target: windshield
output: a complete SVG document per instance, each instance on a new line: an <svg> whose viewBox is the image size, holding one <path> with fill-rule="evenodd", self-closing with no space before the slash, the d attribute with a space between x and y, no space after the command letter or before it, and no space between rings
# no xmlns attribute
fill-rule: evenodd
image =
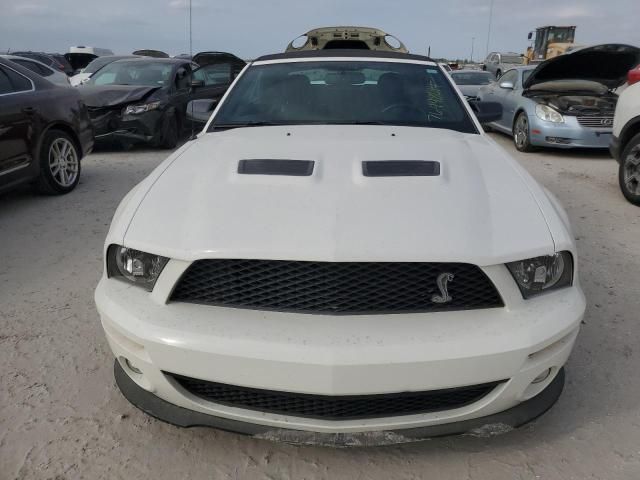
<svg viewBox="0 0 640 480"><path fill-rule="evenodd" d="M135 61L133 62L118 62L116 61L104 67L91 77L88 84L99 85L129 85L152 86L160 86L168 84L172 68L172 64L168 63Z"/></svg>
<svg viewBox="0 0 640 480"><path fill-rule="evenodd" d="M107 56L99 57L95 59L88 64L83 71L85 73L94 73L96 72L106 65L115 61L119 58L114 58Z"/></svg>
<svg viewBox="0 0 640 480"><path fill-rule="evenodd" d="M450 74L455 82L459 85L486 85L492 82L493 78L493 75L487 72L455 72Z"/></svg>
<svg viewBox="0 0 640 480"><path fill-rule="evenodd" d="M411 63L356 61L340 61L332 60L269 64L250 67L240 79L220 108L208 130L249 125L316 124L369 124L400 125L451 129L468 133L477 133L473 123L458 96L445 76L437 66Z"/></svg>
<svg viewBox="0 0 640 480"><path fill-rule="evenodd" d="M522 83L524 84L529 77L533 71L533 69L529 69L531 70L524 70L522 73Z"/></svg>
<svg viewBox="0 0 640 480"><path fill-rule="evenodd" d="M514 64L519 65L524 64L524 57L520 56L502 55L502 63L509 64Z"/></svg>

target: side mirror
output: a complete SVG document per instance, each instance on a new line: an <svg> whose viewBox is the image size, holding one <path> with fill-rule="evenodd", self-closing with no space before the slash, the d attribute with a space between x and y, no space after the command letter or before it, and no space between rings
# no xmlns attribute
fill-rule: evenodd
<svg viewBox="0 0 640 480"><path fill-rule="evenodd" d="M483 124L497 121L501 119L503 114L503 109L501 104L497 102L474 101L469 103L477 118L480 123Z"/></svg>
<svg viewBox="0 0 640 480"><path fill-rule="evenodd" d="M209 119L219 100L211 99L199 99L188 102L186 110L186 115L187 119L195 123L203 124L207 122Z"/></svg>
<svg viewBox="0 0 640 480"><path fill-rule="evenodd" d="M532 39L533 33L534 32L529 32L528 35L527 39L530 40Z"/></svg>
<svg viewBox="0 0 640 480"><path fill-rule="evenodd" d="M499 87L503 89L509 89L513 90L514 88L514 84L511 82L509 81L499 82Z"/></svg>
<svg viewBox="0 0 640 480"><path fill-rule="evenodd" d="M198 80L194 79L191 83L191 87L194 89L197 88L202 87L205 85L204 80Z"/></svg>

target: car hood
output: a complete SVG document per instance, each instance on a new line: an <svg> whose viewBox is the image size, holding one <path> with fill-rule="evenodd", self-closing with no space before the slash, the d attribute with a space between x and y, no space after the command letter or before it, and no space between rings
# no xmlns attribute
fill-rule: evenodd
<svg viewBox="0 0 640 480"><path fill-rule="evenodd" d="M586 80L598 82L611 89L617 88L625 82L628 71L640 63L640 49L633 46L621 44L605 44L578 49L542 62L535 68L523 85L525 91L536 85L559 80Z"/></svg>
<svg viewBox="0 0 640 480"><path fill-rule="evenodd" d="M110 107L142 100L147 98L154 92L163 87L136 86L130 85L106 85L102 86L90 85L81 85L78 89L85 104L90 107Z"/></svg>
<svg viewBox="0 0 640 480"><path fill-rule="evenodd" d="M544 217L520 170L495 143L486 137L436 129L376 126L298 126L241 128L201 135L195 143L162 166L163 171L145 192L138 192L137 198L142 198L131 220L122 240L126 246L186 261L201 258L238 258L334 261L453 261L487 265L554 252L554 243ZM426 160L440 162L439 176L387 177L364 177L361 162L366 160ZM313 174L309 176L253 175L238 173L239 161L246 159L294 159L315 161Z"/></svg>

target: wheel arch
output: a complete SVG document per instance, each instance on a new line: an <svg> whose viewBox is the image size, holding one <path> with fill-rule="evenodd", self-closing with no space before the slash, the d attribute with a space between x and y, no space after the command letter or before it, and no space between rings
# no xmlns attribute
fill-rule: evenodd
<svg viewBox="0 0 640 480"><path fill-rule="evenodd" d="M631 119L626 123L621 132L619 140L620 142L620 152L622 153L626 147L627 143L636 135L640 133L640 115Z"/></svg>
<svg viewBox="0 0 640 480"><path fill-rule="evenodd" d="M41 151L42 143L45 135L52 130L58 130L62 131L70 136L75 145L79 155L79 158L82 159L84 154L80 140L75 130L70 125L63 122L53 122L43 129L38 142L37 153L38 151L38 158Z"/></svg>

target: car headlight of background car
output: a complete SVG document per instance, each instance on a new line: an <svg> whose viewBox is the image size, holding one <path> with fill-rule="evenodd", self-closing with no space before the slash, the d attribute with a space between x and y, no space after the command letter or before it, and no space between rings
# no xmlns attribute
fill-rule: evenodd
<svg viewBox="0 0 640 480"><path fill-rule="evenodd" d="M169 260L168 258L128 248L118 245L110 245L107 252L107 276L110 278L115 277L143 287L148 291L152 290L160 274Z"/></svg>
<svg viewBox="0 0 640 480"><path fill-rule="evenodd" d="M549 106L542 104L537 104L535 110L536 116L542 120L554 123L564 123L564 117L558 112Z"/></svg>
<svg viewBox="0 0 640 480"><path fill-rule="evenodd" d="M520 261L507 263L506 265L516 282L522 294L525 299L532 297L545 292L558 289L572 285L573 277L573 261L571 253L567 251L563 251L553 255L536 257Z"/></svg>
<svg viewBox="0 0 640 480"><path fill-rule="evenodd" d="M135 105L129 105L125 108L124 115L135 115L158 109L160 106L160 102L151 102L151 103Z"/></svg>

